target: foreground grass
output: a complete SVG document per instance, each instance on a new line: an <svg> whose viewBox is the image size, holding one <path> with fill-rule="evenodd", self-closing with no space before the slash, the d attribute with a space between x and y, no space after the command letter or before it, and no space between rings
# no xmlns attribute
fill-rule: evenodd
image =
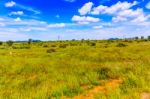
<svg viewBox="0 0 150 99"><path fill-rule="evenodd" d="M31 45L33 46L29 49L10 49L4 48L0 49L0 99L41 99L60 98L64 97L67 98L76 96L86 91L82 86L89 86L89 88L93 88L95 86L103 85L105 81L113 79L121 79L123 82L119 87L114 89L108 88L107 94L103 91L95 94L94 98L99 99L140 99L142 93L150 93L150 57L150 42L135 42L137 41L129 42L123 42L126 46L122 46L122 41L109 42L105 41L101 42L97 41L90 41L95 43L95 44L84 42L80 43L75 41L71 42L67 42L47 42L40 44L36 43ZM57 52L47 53L48 49L53 49ZM16 44L13 46L22 46L22 44ZM65 43L67 46L63 47Z"/></svg>

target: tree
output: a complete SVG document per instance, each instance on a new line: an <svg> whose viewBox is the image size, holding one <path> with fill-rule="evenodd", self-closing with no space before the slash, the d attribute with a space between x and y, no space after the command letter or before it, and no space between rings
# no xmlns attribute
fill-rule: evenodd
<svg viewBox="0 0 150 99"><path fill-rule="evenodd" d="M29 39L28 42L29 46L32 42L32 39Z"/></svg>
<svg viewBox="0 0 150 99"><path fill-rule="evenodd" d="M145 39L144 38L144 36L141 36L141 40Z"/></svg>
<svg viewBox="0 0 150 99"><path fill-rule="evenodd" d="M150 36L148 36L149 41L150 40Z"/></svg>
<svg viewBox="0 0 150 99"><path fill-rule="evenodd" d="M135 37L135 40L138 40L139 38L140 37Z"/></svg>
<svg viewBox="0 0 150 99"><path fill-rule="evenodd" d="M0 45L3 45L3 43L4 42L0 41Z"/></svg>
<svg viewBox="0 0 150 99"><path fill-rule="evenodd" d="M14 42L11 40L7 41L6 43L10 48L12 46Z"/></svg>

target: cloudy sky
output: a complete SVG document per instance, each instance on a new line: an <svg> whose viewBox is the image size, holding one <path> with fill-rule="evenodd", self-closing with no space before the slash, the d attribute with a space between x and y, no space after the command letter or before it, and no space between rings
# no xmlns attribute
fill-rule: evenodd
<svg viewBox="0 0 150 99"><path fill-rule="evenodd" d="M5 40L25 40L29 38L35 39L46 40L57 40L59 35L61 40L72 39L103 39L119 37L119 38L139 36L146 36L150 35L150 4L149 0L1 0L0 3L0 41Z"/></svg>

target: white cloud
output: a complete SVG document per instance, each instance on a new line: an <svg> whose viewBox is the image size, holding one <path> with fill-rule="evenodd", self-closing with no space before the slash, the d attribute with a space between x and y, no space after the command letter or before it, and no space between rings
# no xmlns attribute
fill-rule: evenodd
<svg viewBox="0 0 150 99"><path fill-rule="evenodd" d="M115 17L113 17L112 20L114 22L127 21L127 18L119 16Z"/></svg>
<svg viewBox="0 0 150 99"><path fill-rule="evenodd" d="M0 23L0 27L2 27L6 25L4 23Z"/></svg>
<svg viewBox="0 0 150 99"><path fill-rule="evenodd" d="M129 9L121 11L120 12L116 14L119 16L128 17L134 17L142 15L144 15L143 9L137 9L135 10Z"/></svg>
<svg viewBox="0 0 150 99"><path fill-rule="evenodd" d="M131 21L137 23L143 22L146 22L150 17L150 15L146 16L142 15L140 15L133 20Z"/></svg>
<svg viewBox="0 0 150 99"><path fill-rule="evenodd" d="M84 15L88 14L91 10L93 5L95 5L91 2L87 2L89 3L84 4L84 6L80 9L77 11L81 14L79 15Z"/></svg>
<svg viewBox="0 0 150 99"><path fill-rule="evenodd" d="M138 4L138 2L137 1L131 2L126 2L128 1L122 2L120 2L120 1L115 4L111 6L108 6L100 5L96 7L92 8L94 4L91 2L86 3L80 10L79 8L79 11L80 15L84 15L85 16L73 16L72 20L75 21L79 22L80 23L88 24L90 22L87 19L87 17L85 15L101 15L105 14L112 17L112 21L114 22L127 21L137 22L139 19L139 22L146 21L149 19L148 15L145 15L145 14L142 8L138 8L133 10L132 7ZM96 19L96 21L92 17L92 20L94 20L94 22L98 22L100 20Z"/></svg>
<svg viewBox="0 0 150 99"><path fill-rule="evenodd" d="M15 22L19 22L22 21L21 18L17 17L18 18L14 19Z"/></svg>
<svg viewBox="0 0 150 99"><path fill-rule="evenodd" d="M18 11L14 12L12 12L8 15L23 15L25 13L22 11Z"/></svg>
<svg viewBox="0 0 150 99"><path fill-rule="evenodd" d="M93 29L100 29L104 27L101 25L97 25L99 26L94 26Z"/></svg>
<svg viewBox="0 0 150 99"><path fill-rule="evenodd" d="M150 17L148 16L150 15L145 15L143 9L138 9L134 10L132 9L129 9L122 11L118 13L117 12L114 18L113 16L113 21L118 22L123 21L127 21L131 22L129 21L134 22L138 22L136 23L140 22L144 22L148 21Z"/></svg>
<svg viewBox="0 0 150 99"><path fill-rule="evenodd" d="M147 9L150 9L150 1L146 6Z"/></svg>
<svg viewBox="0 0 150 99"><path fill-rule="evenodd" d="M122 2L118 1L120 2L118 2L115 4L111 6L108 6L100 5L89 10L88 13L84 13L86 14L97 15L101 15L105 14L112 17L112 21L115 22L125 21L134 22L143 22L149 20L150 17L147 17L150 15L146 15L143 10L142 8L138 8L133 10L132 7L138 4L138 3L139 2L135 1L131 3L127 2L128 1Z"/></svg>
<svg viewBox="0 0 150 99"><path fill-rule="evenodd" d="M8 1L5 5L5 7L13 7L14 6L21 9L32 12L35 14L40 14L41 12L31 7L26 6L19 4L15 3L17 2L11 1L9 3Z"/></svg>
<svg viewBox="0 0 150 99"><path fill-rule="evenodd" d="M5 7L12 7L16 5L17 4L13 1L9 1L11 2L7 2L5 5Z"/></svg>
<svg viewBox="0 0 150 99"><path fill-rule="evenodd" d="M27 11L33 12L35 14L40 14L41 12L40 11L35 9L31 7L26 6L18 4L16 4L16 8L17 7L21 9L23 9Z"/></svg>
<svg viewBox="0 0 150 99"><path fill-rule="evenodd" d="M96 18L88 16L79 16L75 15L72 17L72 21L79 22L77 23L83 24L81 23L86 24L93 22L99 22L101 20L98 18Z"/></svg>
<svg viewBox="0 0 150 99"><path fill-rule="evenodd" d="M91 14L95 15L104 14L115 14L119 12L120 11L126 10L137 4L137 2L135 1L132 3L124 2L120 2L119 0L119 2L109 7L110 6L106 6L100 5L97 7L93 8L93 11L91 11Z"/></svg>
<svg viewBox="0 0 150 99"><path fill-rule="evenodd" d="M104 13L104 11L109 7L101 5L92 9L94 10L91 12L92 13L90 14L97 15Z"/></svg>
<svg viewBox="0 0 150 99"><path fill-rule="evenodd" d="M3 40L25 40L29 38L45 40L55 40L59 37L57 36L60 35L61 39L83 39L81 38L88 39L105 39L119 37L123 37L124 34L127 37L143 36L147 36L150 35L149 30L150 32L150 23L143 22L137 23L139 24L132 22L125 22L113 23L101 22L89 24L85 25L87 26L70 23L71 24L63 23L61 26L60 23L49 24L46 22L41 21L37 20L26 19L22 19L22 21L16 22L15 22L13 18L10 18L0 17L0 23L2 23L6 25L0 26L0 39ZM70 31L67 31L67 29L70 29ZM65 24L66 27L63 27L64 25ZM81 27L85 29L80 29ZM58 27L57 29L54 28ZM51 25L50 26L50 27L47 26ZM51 29L51 28L53 28L55 29Z"/></svg>
<svg viewBox="0 0 150 99"><path fill-rule="evenodd" d="M133 3L123 2L119 2L116 4L112 6L107 8L105 11L106 14L114 14L118 12L119 11L123 11L132 7L138 3L135 1Z"/></svg>
<svg viewBox="0 0 150 99"><path fill-rule="evenodd" d="M54 24L50 24L49 23L48 28L62 28L66 26L66 24L64 23L58 23Z"/></svg>
<svg viewBox="0 0 150 99"><path fill-rule="evenodd" d="M0 17L0 21L3 21L5 19L1 18Z"/></svg>

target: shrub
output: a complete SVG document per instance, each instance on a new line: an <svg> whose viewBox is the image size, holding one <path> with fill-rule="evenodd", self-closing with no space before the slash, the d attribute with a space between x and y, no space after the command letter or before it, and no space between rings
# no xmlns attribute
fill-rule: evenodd
<svg viewBox="0 0 150 99"><path fill-rule="evenodd" d="M32 43L32 39L28 39L28 44L30 45Z"/></svg>
<svg viewBox="0 0 150 99"><path fill-rule="evenodd" d="M115 46L120 47L126 47L127 45L123 43L119 43Z"/></svg>
<svg viewBox="0 0 150 99"><path fill-rule="evenodd" d="M135 40L138 40L139 38L140 37L135 37Z"/></svg>
<svg viewBox="0 0 150 99"><path fill-rule="evenodd" d="M14 49L18 49L18 47L14 46L11 47Z"/></svg>
<svg viewBox="0 0 150 99"><path fill-rule="evenodd" d="M59 48L65 48L69 45L65 44L61 44L60 43Z"/></svg>
<svg viewBox="0 0 150 99"><path fill-rule="evenodd" d="M101 47L103 48L108 48L109 46L110 45L106 44Z"/></svg>
<svg viewBox="0 0 150 99"><path fill-rule="evenodd" d="M96 71L99 77L99 79L108 79L109 78L109 74L111 71L109 68L105 67L101 68L96 70Z"/></svg>
<svg viewBox="0 0 150 99"><path fill-rule="evenodd" d="M144 36L141 36L141 40L145 39L144 38Z"/></svg>
<svg viewBox="0 0 150 99"><path fill-rule="evenodd" d="M76 46L78 45L74 43L70 43L70 46Z"/></svg>
<svg viewBox="0 0 150 99"><path fill-rule="evenodd" d="M52 53L57 51L54 49L49 49L48 48L47 53Z"/></svg>
<svg viewBox="0 0 150 99"><path fill-rule="evenodd" d="M55 47L58 46L54 44L52 45L51 46L51 47Z"/></svg>
<svg viewBox="0 0 150 99"><path fill-rule="evenodd" d="M3 43L4 42L0 41L0 45L3 45Z"/></svg>
<svg viewBox="0 0 150 99"><path fill-rule="evenodd" d="M7 41L6 43L9 47L13 45L14 42L11 40Z"/></svg>
<svg viewBox="0 0 150 99"><path fill-rule="evenodd" d="M49 46L47 45L43 45L44 48L45 46L45 48Z"/></svg>
<svg viewBox="0 0 150 99"><path fill-rule="evenodd" d="M96 46L96 43L93 42L89 45L92 46Z"/></svg>
<svg viewBox="0 0 150 99"><path fill-rule="evenodd" d="M150 40L150 36L146 37L149 39L147 40Z"/></svg>
<svg viewBox="0 0 150 99"><path fill-rule="evenodd" d="M17 49L30 49L32 47L28 46L23 46L19 48Z"/></svg>
<svg viewBox="0 0 150 99"><path fill-rule="evenodd" d="M72 88L71 88L67 86L67 87L63 89L63 94L66 96L72 97L80 93L81 91L80 87L76 86Z"/></svg>

